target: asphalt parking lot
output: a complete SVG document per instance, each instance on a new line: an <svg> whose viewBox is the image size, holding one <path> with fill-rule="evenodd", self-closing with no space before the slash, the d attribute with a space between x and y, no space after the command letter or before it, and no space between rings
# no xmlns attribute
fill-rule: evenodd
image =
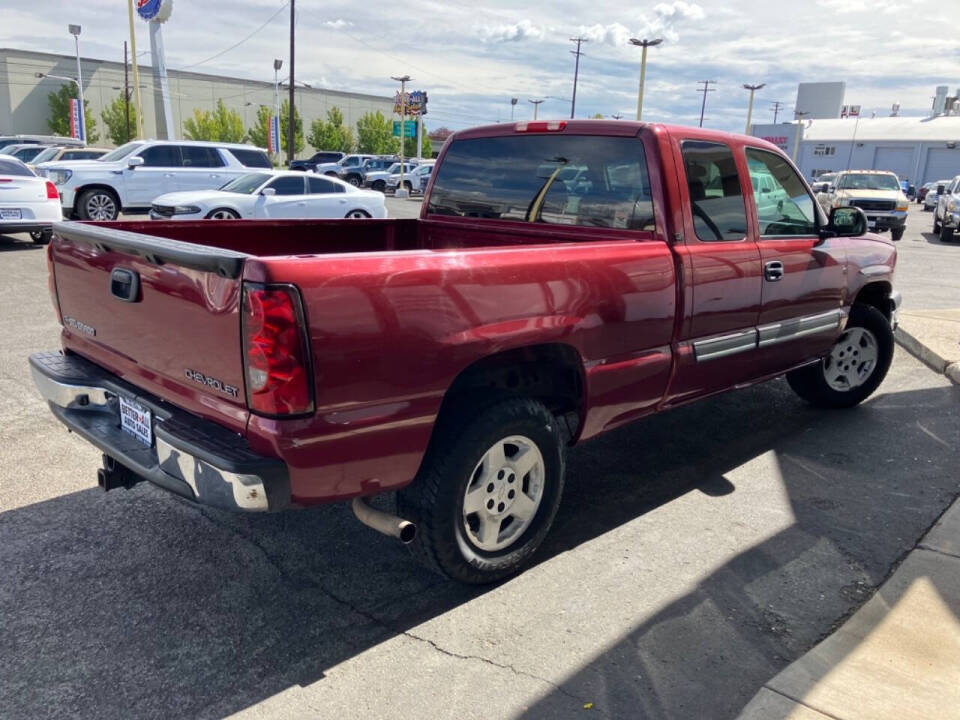
<svg viewBox="0 0 960 720"><path fill-rule="evenodd" d="M13 718L69 717L124 718L214 717L459 718L732 718L766 681L823 637L864 602L960 492L960 390L898 350L890 374L876 395L858 409L840 412L815 411L797 399L782 380L735 392L642 421L571 451L567 491L553 532L532 569L504 585L476 590L447 582L418 567L400 545L360 525L345 505L272 516L231 515L192 506L147 485L103 495L95 486L100 454L58 425L33 391L26 363L28 353L58 347L58 328L48 294L44 251L26 241L0 236L0 338L0 671L0 715ZM960 306L960 243L945 246L930 232L931 216L914 206L900 250L898 281L907 308ZM419 208L419 203L390 200L391 215Z"/></svg>

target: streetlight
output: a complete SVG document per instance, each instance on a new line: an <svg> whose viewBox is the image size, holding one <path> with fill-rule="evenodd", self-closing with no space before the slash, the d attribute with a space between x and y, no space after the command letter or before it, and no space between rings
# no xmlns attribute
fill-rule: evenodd
<svg viewBox="0 0 960 720"><path fill-rule="evenodd" d="M647 47L656 46L663 42L663 38L657 38L652 40L631 38L629 42L635 46L642 47L641 68L638 93L637 120L640 121L642 117L642 107L645 77L645 70L647 54Z"/></svg>
<svg viewBox="0 0 960 720"><path fill-rule="evenodd" d="M511 108L511 122L515 121L514 120L514 109L518 102L518 98L514 97L513 96L510 100Z"/></svg>
<svg viewBox="0 0 960 720"><path fill-rule="evenodd" d="M406 118L406 103L405 84L412 79L408 74L401 76L391 76L392 80L397 81L401 83L401 95L400 148L400 177L397 189L395 192L395 197L400 198L407 198L409 195L404 185L404 149Z"/></svg>
<svg viewBox="0 0 960 720"><path fill-rule="evenodd" d="M802 123L802 117L811 113L808 111L801 111L795 110L795 117L797 125L795 136L795 140L792 158L793 162L796 164L800 138Z"/></svg>
<svg viewBox="0 0 960 720"><path fill-rule="evenodd" d="M81 32L81 25L69 24L68 27L69 33L74 36L75 40L76 59L77 67L77 81L79 100L79 123L81 140L86 144L85 110L83 94L82 77L79 47L79 36Z"/></svg>
<svg viewBox="0 0 960 720"><path fill-rule="evenodd" d="M750 134L753 104L755 91L764 87L765 87L765 83L753 85L747 84L743 84L743 88L750 91L747 120L745 134Z"/></svg>
<svg viewBox="0 0 960 720"><path fill-rule="evenodd" d="M280 107L279 88L278 73L282 66L282 59L275 59L273 63L275 74L275 108L274 117L276 118L271 124L276 123L276 144L275 153L279 158L280 152L280 147L282 144L280 140ZM273 133L274 128L272 126L267 136Z"/></svg>
<svg viewBox="0 0 960 720"><path fill-rule="evenodd" d="M531 99L527 101L532 104L533 104L534 108L534 115L533 119L537 121L538 113L538 108L539 104L543 103L545 101L542 99Z"/></svg>

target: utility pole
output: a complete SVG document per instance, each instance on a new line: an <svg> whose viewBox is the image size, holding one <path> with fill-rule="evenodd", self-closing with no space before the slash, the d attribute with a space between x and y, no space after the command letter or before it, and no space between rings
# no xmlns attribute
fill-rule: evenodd
<svg viewBox="0 0 960 720"><path fill-rule="evenodd" d="M636 46L642 47L641 67L638 94L637 113L637 121L642 120L642 108L645 77L645 70L647 54L647 47L656 46L662 43L663 39L659 38L652 40L631 38L630 43Z"/></svg>
<svg viewBox="0 0 960 720"><path fill-rule="evenodd" d="M289 98L288 129L288 167L294 158L295 152L295 37L295 0L290 0L290 47Z"/></svg>
<svg viewBox="0 0 960 720"><path fill-rule="evenodd" d="M766 83L756 84L757 85L744 84L743 88L750 91L747 120L745 134L749 135L750 131L752 115L752 110L755 91L764 87Z"/></svg>
<svg viewBox="0 0 960 720"><path fill-rule="evenodd" d="M138 58L136 46L135 30L133 12L133 0L128 0L128 11L129 27L132 57L134 89L136 104L137 138L144 138L143 123L143 116L138 67Z"/></svg>
<svg viewBox="0 0 960 720"><path fill-rule="evenodd" d="M400 132L400 177L397 189L395 192L395 197L400 198L405 198L409 196L404 185L404 168L405 158L404 151L406 120L406 101L405 84L412 79L409 75L404 75L397 77L391 76L391 79L401 82L401 109Z"/></svg>
<svg viewBox="0 0 960 720"><path fill-rule="evenodd" d="M545 101L542 99L531 99L527 101L532 104L533 104L534 108L534 115L533 119L537 121L538 113L538 105Z"/></svg>
<svg viewBox="0 0 960 720"><path fill-rule="evenodd" d="M797 160L802 124L802 117L811 113L795 110L796 127L795 140L792 157L793 162L796 164Z"/></svg>
<svg viewBox="0 0 960 720"><path fill-rule="evenodd" d="M712 84L716 84L716 81L708 80L704 81L699 81L697 85L703 84L703 88L698 88L698 92L703 92L703 98L699 125L702 129L703 124L707 94L707 93L715 90L708 87Z"/></svg>
<svg viewBox="0 0 960 720"><path fill-rule="evenodd" d="M573 119L575 115L576 92L577 88L579 64L581 54L581 44L588 40L580 36L569 38L571 42L577 42L577 47L576 51L569 51L576 56L572 99L571 102L571 111L570 118Z"/></svg>
<svg viewBox="0 0 960 720"><path fill-rule="evenodd" d="M773 124L777 123L778 116L780 108L783 106L783 103L779 101L774 101L772 104L772 108L774 112L774 117Z"/></svg>
<svg viewBox="0 0 960 720"><path fill-rule="evenodd" d="M128 141L132 138L130 111L130 90L129 83L128 60L128 43L124 40L124 97L126 124L126 136Z"/></svg>

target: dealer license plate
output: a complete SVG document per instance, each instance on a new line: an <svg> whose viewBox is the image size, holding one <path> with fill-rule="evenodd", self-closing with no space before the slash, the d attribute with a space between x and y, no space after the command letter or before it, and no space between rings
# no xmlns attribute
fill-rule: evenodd
<svg viewBox="0 0 960 720"><path fill-rule="evenodd" d="M870 230L876 229L877 223L875 220L868 220L868 221L867 225Z"/></svg>
<svg viewBox="0 0 960 720"><path fill-rule="evenodd" d="M142 407L135 403L119 396L121 426L122 430L132 435L146 446L152 446L152 426L150 410Z"/></svg>
<svg viewBox="0 0 960 720"><path fill-rule="evenodd" d="M21 209L17 208L0 208L0 219L13 220L17 220L22 219L22 213Z"/></svg>

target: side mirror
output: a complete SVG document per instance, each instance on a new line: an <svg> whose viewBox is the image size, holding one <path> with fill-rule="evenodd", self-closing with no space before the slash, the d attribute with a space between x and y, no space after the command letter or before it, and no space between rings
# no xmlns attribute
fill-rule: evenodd
<svg viewBox="0 0 960 720"><path fill-rule="evenodd" d="M272 187L268 187L261 190L260 195L267 197L271 197L276 195L277 193L276 189Z"/></svg>
<svg viewBox="0 0 960 720"><path fill-rule="evenodd" d="M138 167L143 166L145 161L141 156L136 156L128 158L127 163L128 167L131 169Z"/></svg>
<svg viewBox="0 0 960 720"><path fill-rule="evenodd" d="M867 230L867 218L860 208L849 206L834 207L830 212L828 225L826 229L835 237L851 237L863 235Z"/></svg>

